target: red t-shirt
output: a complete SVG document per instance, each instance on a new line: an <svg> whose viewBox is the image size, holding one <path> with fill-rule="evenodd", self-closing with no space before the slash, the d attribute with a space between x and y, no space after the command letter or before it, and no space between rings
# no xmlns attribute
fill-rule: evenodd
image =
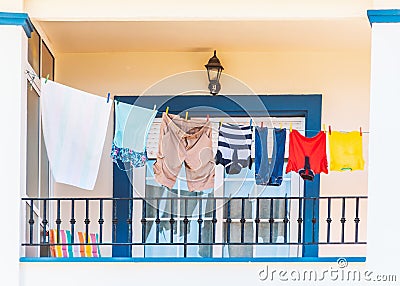
<svg viewBox="0 0 400 286"><path fill-rule="evenodd" d="M309 138L302 135L296 130L292 130L289 136L289 155L286 173L293 171L297 172L305 167L305 157L308 156L309 157L310 169L316 174L323 172L327 174L328 172L328 164L326 150L326 134L321 130L316 136Z"/></svg>

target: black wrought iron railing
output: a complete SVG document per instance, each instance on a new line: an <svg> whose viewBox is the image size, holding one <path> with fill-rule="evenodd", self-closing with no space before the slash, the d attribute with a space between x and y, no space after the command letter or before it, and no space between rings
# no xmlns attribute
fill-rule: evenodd
<svg viewBox="0 0 400 286"><path fill-rule="evenodd" d="M153 247L174 246L182 248L182 257L189 257L189 247L206 247L208 257L219 255L213 247L230 247L231 251L236 247L247 247L249 251L239 251L243 257L251 252L251 247L274 246L289 246L360 245L366 244L366 218L367 196L296 197L160 197L138 198L23 198L26 208L26 239L21 245L25 247L49 247L59 245L98 245L102 247L111 247L109 256L119 256L121 252L116 250L127 249L128 256L145 255L144 247ZM62 242L58 235L56 241L49 241L49 229L55 230L58 234L63 230L68 230L73 234L79 230L85 233L85 242L74 241L74 235L69 243ZM96 233L98 239L94 242L89 240L89 233ZM141 249L137 255L136 249Z"/></svg>

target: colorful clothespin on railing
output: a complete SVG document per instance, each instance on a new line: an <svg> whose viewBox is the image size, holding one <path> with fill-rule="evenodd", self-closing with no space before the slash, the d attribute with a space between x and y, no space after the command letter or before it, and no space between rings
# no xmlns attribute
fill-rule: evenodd
<svg viewBox="0 0 400 286"><path fill-rule="evenodd" d="M156 109L156 105L153 106L153 111L157 110Z"/></svg>
<svg viewBox="0 0 400 286"><path fill-rule="evenodd" d="M166 108L165 114L166 112L166 115L168 115L169 107L168 105Z"/></svg>
<svg viewBox="0 0 400 286"><path fill-rule="evenodd" d="M185 120L188 120L188 111L186 111Z"/></svg>
<svg viewBox="0 0 400 286"><path fill-rule="evenodd" d="M292 123L290 123L290 127L289 128L291 134L292 131Z"/></svg>
<svg viewBox="0 0 400 286"><path fill-rule="evenodd" d="M219 123L220 128L221 127L223 122L223 119L221 119Z"/></svg>
<svg viewBox="0 0 400 286"><path fill-rule="evenodd" d="M360 136L362 136L362 127L360 127Z"/></svg>
<svg viewBox="0 0 400 286"><path fill-rule="evenodd" d="M109 103L110 97L110 91L107 95L107 103Z"/></svg>
<svg viewBox="0 0 400 286"><path fill-rule="evenodd" d="M323 132L326 133L326 126L327 125L323 124Z"/></svg>
<svg viewBox="0 0 400 286"><path fill-rule="evenodd" d="M45 81L46 84L49 78L49 74L47 74Z"/></svg>
<svg viewBox="0 0 400 286"><path fill-rule="evenodd" d="M263 120L261 123L261 128L263 128Z"/></svg>
<svg viewBox="0 0 400 286"><path fill-rule="evenodd" d="M331 135L331 131L332 133L331 129L331 125L329 125L328 128L329 135Z"/></svg>
<svg viewBox="0 0 400 286"><path fill-rule="evenodd" d="M209 114L207 114L207 121L209 121Z"/></svg>
<svg viewBox="0 0 400 286"><path fill-rule="evenodd" d="M279 128L282 129L282 123L280 121Z"/></svg>

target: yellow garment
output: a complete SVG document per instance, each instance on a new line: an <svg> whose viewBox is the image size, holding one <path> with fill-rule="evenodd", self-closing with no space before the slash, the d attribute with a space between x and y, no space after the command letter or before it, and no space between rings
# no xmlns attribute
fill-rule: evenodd
<svg viewBox="0 0 400 286"><path fill-rule="evenodd" d="M362 137L358 131L354 131L345 133L345 132L332 131L330 135L328 136L329 140L330 156L330 171L344 171L348 170L352 171L357 170L364 170L364 162L362 148Z"/></svg>

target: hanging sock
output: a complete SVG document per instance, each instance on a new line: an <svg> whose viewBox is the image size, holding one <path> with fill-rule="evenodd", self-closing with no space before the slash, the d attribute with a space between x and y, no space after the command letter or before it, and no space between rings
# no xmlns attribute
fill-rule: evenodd
<svg viewBox="0 0 400 286"><path fill-rule="evenodd" d="M81 188L89 190L93 190L97 177L109 120L111 105L102 97L85 92L42 78L41 81L41 91L40 102L42 118L43 134L50 165L52 173L56 182L72 185Z"/></svg>
<svg viewBox="0 0 400 286"><path fill-rule="evenodd" d="M289 154L288 163L286 169L286 173L293 171L298 172L302 171L303 179L308 179L312 177L310 170L312 171L314 176L323 172L327 174L328 172L328 165L326 151L326 135L322 130L315 136L310 138L302 135L296 130L293 129L289 136ZM306 166L306 161L309 163Z"/></svg>
<svg viewBox="0 0 400 286"><path fill-rule="evenodd" d="M363 158L362 138L359 131L346 132L332 131L330 135L328 135L329 140L330 158L330 171L346 171L363 170L365 162Z"/></svg>
<svg viewBox="0 0 400 286"><path fill-rule="evenodd" d="M148 134L157 112L156 110L149 109L124 103L118 101L115 105L115 127L114 136L111 153L110 155L114 162L118 164L118 159L124 163L129 163L129 165L135 168L144 166L147 160L146 145Z"/></svg>

